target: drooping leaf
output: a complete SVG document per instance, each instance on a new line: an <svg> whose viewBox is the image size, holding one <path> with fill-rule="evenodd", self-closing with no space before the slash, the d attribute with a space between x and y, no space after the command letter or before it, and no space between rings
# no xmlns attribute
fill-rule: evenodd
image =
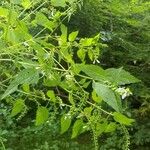
<svg viewBox="0 0 150 150"><path fill-rule="evenodd" d="M65 133L69 128L71 124L71 116L68 116L68 114L64 114L61 118L61 134Z"/></svg>
<svg viewBox="0 0 150 150"><path fill-rule="evenodd" d="M121 107L120 104L119 104L115 94L108 86L100 83L95 83L94 81L93 86L93 88L96 92L98 96L100 96L103 100L104 101L115 110L118 112L121 111Z"/></svg>
<svg viewBox="0 0 150 150"><path fill-rule="evenodd" d="M82 132L83 126L83 121L80 119L76 120L76 121L73 126L72 133L72 134L71 138L75 138L76 137Z"/></svg>
<svg viewBox="0 0 150 150"><path fill-rule="evenodd" d="M40 107L38 107L36 114L36 123L34 124L38 125L36 126L41 125L47 121L49 113L47 108L42 106Z"/></svg>
<svg viewBox="0 0 150 150"><path fill-rule="evenodd" d="M73 32L69 34L69 38L68 38L70 42L73 42L76 38L78 34L78 31L74 31L76 32Z"/></svg>
<svg viewBox="0 0 150 150"><path fill-rule="evenodd" d="M11 116L13 117L20 113L24 108L25 105L23 100L22 99L18 99L18 101L17 99L13 105L13 108L11 112Z"/></svg>
<svg viewBox="0 0 150 150"><path fill-rule="evenodd" d="M123 85L127 84L140 82L140 80L139 80L133 76L128 72L124 70L121 68L118 69L112 68L105 70L107 76L110 81L118 85Z"/></svg>
<svg viewBox="0 0 150 150"><path fill-rule="evenodd" d="M29 68L25 69L18 73L18 74L15 78L10 84L3 95L2 95L1 99L5 99L4 98L17 90L18 85L26 83L26 84L30 84L37 83L39 79L39 74L38 70L37 70L33 68Z"/></svg>
<svg viewBox="0 0 150 150"><path fill-rule="evenodd" d="M131 119L122 114L118 112L114 112L113 115L113 117L115 121L121 123L119 124L130 125L134 122L134 119Z"/></svg>

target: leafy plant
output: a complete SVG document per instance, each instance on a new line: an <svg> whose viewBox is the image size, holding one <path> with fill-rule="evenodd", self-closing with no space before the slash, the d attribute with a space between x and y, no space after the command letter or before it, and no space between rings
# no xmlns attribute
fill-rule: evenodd
<svg viewBox="0 0 150 150"><path fill-rule="evenodd" d="M75 138L85 132L90 131L93 135L95 150L98 150L98 138L104 133L113 132L118 126L122 126L122 131L125 133L126 139L125 149L128 149L129 143L129 139L128 132L125 126L128 126L135 121L125 114L125 107L123 107L123 99L131 95L130 89L125 87L126 85L139 82L140 81L122 68L116 69L115 68L105 69L101 68L99 64L99 56L102 48L107 46L100 41L100 34L90 38L77 38L78 31L68 32L68 28L63 23L64 20L69 19L71 15L77 8L81 6L82 2L75 0L64 0L60 1L56 0L48 1L44 1L39 0L34 2L29 0L17 1L7 2L1 5L0 9L1 29L1 33L0 43L2 43L1 48L0 61L2 61L1 66L3 71L1 74L1 87L2 85L1 101L4 101L8 105L12 105L13 107L10 115L18 120L20 120L26 116L30 112L35 113L34 117L30 117L34 120L36 126L42 125L48 121L53 121L53 119L59 116L60 120L62 134L72 128L72 133L71 138Z"/></svg>

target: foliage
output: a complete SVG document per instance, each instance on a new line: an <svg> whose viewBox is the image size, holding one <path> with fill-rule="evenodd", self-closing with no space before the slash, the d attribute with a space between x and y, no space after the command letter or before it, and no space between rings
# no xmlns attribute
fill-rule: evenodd
<svg viewBox="0 0 150 150"><path fill-rule="evenodd" d="M107 1L101 0L85 0L83 5L82 10L78 10L78 12L74 15L69 23L69 27L72 32L72 28L78 28L80 31L80 37L95 35L98 31L101 35L102 43L109 45L103 49L102 48L100 64L105 68L114 66L119 67L125 66L123 67L131 72L140 79L143 81L139 85L131 86L134 95L127 104L132 111L128 109L129 113L133 113L134 117L138 123L133 127L132 131L130 131L132 136L131 139L133 139L132 145L137 146L137 147L132 149L138 149L138 146L146 144L144 145L149 145L148 134L142 134L149 129L149 121L148 116L150 109L150 95L149 91L150 81L149 71L150 65L149 52L150 54L149 48L150 30L149 25L150 17L149 19L150 2L143 0L129 0L131 1L111 0ZM110 138L108 145L109 145L111 139L114 143L116 142L112 140L117 136L114 133L114 137ZM142 142L137 143L138 140ZM134 136L134 131L135 133L136 136Z"/></svg>
<svg viewBox="0 0 150 150"><path fill-rule="evenodd" d="M78 31L68 32L68 28L63 24L63 20L70 19L72 13L79 7L81 7L82 2L75 0L64 0L60 1L56 0L49 1L47 0L43 2L42 0L32 1L28 0L22 1L16 1L2 1L0 9L0 26L1 30L0 35L1 50L0 59L1 63L0 66L2 71L0 75L1 79L0 86L1 84L1 100L8 108L12 107L12 111L9 111L9 116L16 119L16 121L21 121L27 117L33 121L37 127L41 128L48 122L53 122L57 117L61 125L60 129L62 134L69 130L73 133L69 136L73 139L86 132L91 132L93 137L95 150L99 149L98 138L103 134L114 132L116 128L121 127L122 131L125 135L124 149L129 149L129 134L127 128L124 126L130 126L134 121L126 112L125 102L124 99L132 94L130 90L126 86L129 84L140 82L140 81L122 68L116 69L115 68L103 69L99 64L99 57L102 49L107 47L100 41L101 34L98 34L92 37L82 38L77 38L78 34ZM45 144L41 149L45 149L50 145ZM1 141L3 146L5 141ZM38 132L38 129L34 129Z"/></svg>

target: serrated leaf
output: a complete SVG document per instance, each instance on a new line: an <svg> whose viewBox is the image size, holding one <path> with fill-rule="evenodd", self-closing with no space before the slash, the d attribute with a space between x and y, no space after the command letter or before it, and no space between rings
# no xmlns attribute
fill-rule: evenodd
<svg viewBox="0 0 150 150"><path fill-rule="evenodd" d="M84 38L86 39L81 39L80 42L81 45L84 46L91 46L93 41L93 38Z"/></svg>
<svg viewBox="0 0 150 150"><path fill-rule="evenodd" d="M133 76L128 72L124 70L121 68L118 69L112 68L105 70L107 76L110 81L118 85L123 85L127 84L140 82L140 80L139 80Z"/></svg>
<svg viewBox="0 0 150 150"><path fill-rule="evenodd" d="M70 42L73 42L76 38L78 34L78 31L74 31L76 32L73 32L69 34L69 38L68 38Z"/></svg>
<svg viewBox="0 0 150 150"><path fill-rule="evenodd" d="M49 113L47 108L42 106L40 107L38 107L36 114L36 123L35 123L37 126L41 125L47 121Z"/></svg>
<svg viewBox="0 0 150 150"><path fill-rule="evenodd" d="M9 95L17 90L18 86L18 85L26 83L27 84L37 83L39 79L39 75L38 70L37 70L33 68L27 68L29 69L25 69L18 73L18 74L15 78L10 84L5 92L2 96L1 99L3 99Z"/></svg>
<svg viewBox="0 0 150 150"><path fill-rule="evenodd" d="M99 83L95 83L94 81L93 86L93 88L96 92L98 96L100 96L103 100L104 101L115 110L118 112L121 111L121 107L119 103L118 104L118 100L114 92L106 85Z"/></svg>
<svg viewBox="0 0 150 150"><path fill-rule="evenodd" d="M92 78L92 79L101 81L106 79L105 71L100 67L95 65L83 65L79 67L81 68L80 69L86 74Z"/></svg>
<svg viewBox="0 0 150 150"><path fill-rule="evenodd" d="M113 117L115 121L121 123L119 124L130 125L134 122L134 119L131 119L122 114L118 112L114 112L113 115Z"/></svg>
<svg viewBox="0 0 150 150"><path fill-rule="evenodd" d="M24 108L25 105L23 100L22 99L18 99L18 101L17 99L13 105L13 106L11 113L12 118L13 117L20 113Z"/></svg>
<svg viewBox="0 0 150 150"><path fill-rule="evenodd" d="M76 120L76 121L73 126L72 133L71 139L72 138L74 138L78 136L82 131L83 125L83 121L80 119Z"/></svg>
<svg viewBox="0 0 150 150"><path fill-rule="evenodd" d="M61 118L61 134L65 133L69 128L71 124L71 116L68 116L68 114L64 114Z"/></svg>

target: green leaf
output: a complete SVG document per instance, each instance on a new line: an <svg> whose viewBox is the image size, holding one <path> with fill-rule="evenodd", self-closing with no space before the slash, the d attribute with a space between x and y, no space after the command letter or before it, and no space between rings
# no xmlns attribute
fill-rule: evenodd
<svg viewBox="0 0 150 150"><path fill-rule="evenodd" d="M23 88L24 91L29 93L30 92L30 88L29 84L23 84L22 88Z"/></svg>
<svg viewBox="0 0 150 150"><path fill-rule="evenodd" d="M44 27L49 29L52 30L54 28L55 24L55 23L49 20L45 15L46 14L44 14L40 12L39 11L36 15L36 17L34 21L31 23L35 24L35 23L39 25L44 26Z"/></svg>
<svg viewBox="0 0 150 150"><path fill-rule="evenodd" d="M97 136L100 136L105 130L107 126L107 122L103 122L105 123L98 123L96 127L96 130Z"/></svg>
<svg viewBox="0 0 150 150"><path fill-rule="evenodd" d="M110 106L115 110L118 112L121 111L121 107L119 103L118 104L118 99L116 97L115 93L106 85L99 83L95 83L94 81L93 86L93 88L96 92L98 96L99 96Z"/></svg>
<svg viewBox="0 0 150 150"><path fill-rule="evenodd" d="M86 50L84 49L79 49L77 52L78 57L83 61L84 61L86 53Z"/></svg>
<svg viewBox="0 0 150 150"><path fill-rule="evenodd" d="M93 79L96 80L101 81L106 79L105 71L100 67L95 65L83 65L81 66L80 67L80 68L82 71Z"/></svg>
<svg viewBox="0 0 150 150"><path fill-rule="evenodd" d="M62 32L61 37L62 43L65 43L67 40L67 28L63 23L61 26L61 34Z"/></svg>
<svg viewBox="0 0 150 150"><path fill-rule="evenodd" d="M79 32L77 31L70 33L69 36L69 41L72 42L75 40Z"/></svg>
<svg viewBox="0 0 150 150"><path fill-rule="evenodd" d="M106 130L105 131L106 133L110 132L114 132L116 130L117 126L117 124L113 122L112 122L108 124Z"/></svg>
<svg viewBox="0 0 150 150"><path fill-rule="evenodd" d="M113 115L115 121L121 123L119 124L130 125L134 122L134 119L131 119L122 114L118 112L114 112Z"/></svg>
<svg viewBox="0 0 150 150"><path fill-rule="evenodd" d="M47 96L50 98L52 102L56 102L55 94L54 91L50 90L47 92Z"/></svg>
<svg viewBox="0 0 150 150"><path fill-rule="evenodd" d="M48 118L49 114L48 109L46 107L40 106L42 107L38 107L36 114L36 123L35 123L37 126L42 124L46 122Z"/></svg>
<svg viewBox="0 0 150 150"><path fill-rule="evenodd" d="M13 105L13 108L11 114L12 118L13 117L15 116L23 110L25 105L23 100L22 99L18 99L18 101L17 99Z"/></svg>
<svg viewBox="0 0 150 150"><path fill-rule="evenodd" d="M107 76L110 81L118 85L123 85L127 84L140 82L140 80L139 80L133 76L128 72L124 70L121 68L118 69L112 68L105 70Z"/></svg>
<svg viewBox="0 0 150 150"><path fill-rule="evenodd" d="M51 0L51 4L56 7L65 7L66 5L66 0Z"/></svg>
<svg viewBox="0 0 150 150"><path fill-rule="evenodd" d="M61 118L61 134L65 133L69 128L71 124L71 116L67 115L69 114L64 114Z"/></svg>
<svg viewBox="0 0 150 150"><path fill-rule="evenodd" d="M15 78L10 84L5 92L2 96L1 99L3 99L9 95L17 90L18 86L18 85L26 83L27 84L37 83L39 79L39 75L38 70L37 70L33 68L27 68L29 69L25 69L18 73L18 74Z"/></svg>
<svg viewBox="0 0 150 150"><path fill-rule="evenodd" d="M83 126L83 121L80 119L76 120L76 121L73 126L72 133L72 134L71 138L75 138L76 137L82 132Z"/></svg>
<svg viewBox="0 0 150 150"><path fill-rule="evenodd" d="M81 45L84 46L91 46L93 41L93 38L84 38L86 39L81 39L80 42Z"/></svg>
<svg viewBox="0 0 150 150"><path fill-rule="evenodd" d="M22 6L26 9L29 9L32 5L31 1L29 0L22 0L22 4L21 2Z"/></svg>
<svg viewBox="0 0 150 150"><path fill-rule="evenodd" d="M99 96L97 94L94 89L92 93L92 98L95 102L100 103L102 102L102 98Z"/></svg>
<svg viewBox="0 0 150 150"><path fill-rule="evenodd" d="M0 16L5 17L7 18L9 14L9 10L5 8L0 7Z"/></svg>

